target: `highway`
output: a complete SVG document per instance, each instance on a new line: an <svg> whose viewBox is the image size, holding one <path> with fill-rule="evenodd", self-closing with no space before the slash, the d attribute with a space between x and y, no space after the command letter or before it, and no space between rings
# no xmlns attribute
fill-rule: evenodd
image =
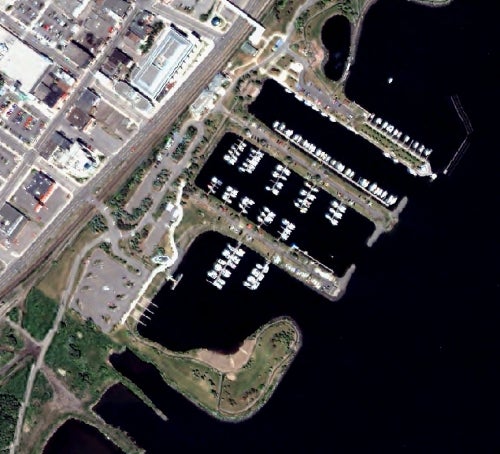
<svg viewBox="0 0 500 454"><path fill-rule="evenodd" d="M108 160L105 167L83 188L77 193L64 211L50 224L50 228L43 231L21 258L11 264L0 277L0 296L4 296L11 291L32 272L40 266L56 245L59 246L67 240L69 235L82 227L92 213L93 205L87 201L95 199L106 200L123 182L129 174L150 151L153 146L165 135L169 128L187 106L193 102L201 91L224 65L250 31L248 24L242 19L237 19L229 31L217 42L211 54L195 70L191 76L177 91L174 96L163 105L155 117L143 126L123 150ZM272 1L253 0L248 3L246 11L254 17L259 17ZM80 213L78 220L70 222L75 213Z"/></svg>

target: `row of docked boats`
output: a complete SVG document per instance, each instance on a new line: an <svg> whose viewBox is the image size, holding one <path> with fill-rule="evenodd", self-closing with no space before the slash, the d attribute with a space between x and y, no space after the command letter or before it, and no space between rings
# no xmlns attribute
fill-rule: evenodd
<svg viewBox="0 0 500 454"><path fill-rule="evenodd" d="M239 172L245 173L252 174L264 156L263 152L255 148L251 148L249 155L238 168Z"/></svg>
<svg viewBox="0 0 500 454"><path fill-rule="evenodd" d="M221 197L221 199L225 202L229 204L231 204L234 198L238 195L239 191L235 188L231 187L233 186L228 185L225 189Z"/></svg>
<svg viewBox="0 0 500 454"><path fill-rule="evenodd" d="M237 163L240 156L244 151L246 149L247 143L242 139L238 142L233 143L227 151L223 156L224 161L225 161L230 165L234 165Z"/></svg>
<svg viewBox="0 0 500 454"><path fill-rule="evenodd" d="M283 218L281 222L283 227L282 229L279 233L279 240L285 241L289 239L290 235L295 229L296 228L295 224L284 218Z"/></svg>
<svg viewBox="0 0 500 454"><path fill-rule="evenodd" d="M294 206L299 209L299 213L303 214L307 213L312 204L317 198L316 193L320 191L317 187L306 181L305 180L304 187L299 192L299 197L294 200Z"/></svg>
<svg viewBox="0 0 500 454"><path fill-rule="evenodd" d="M380 117L376 117L373 113L368 116L368 121L377 129L396 140L407 147L412 152L426 158L430 156L433 150L427 147L423 144L413 139L407 134L403 135L403 133L388 122L384 120Z"/></svg>
<svg viewBox="0 0 500 454"><path fill-rule="evenodd" d="M242 214L247 214L248 212L248 208L254 205L255 203L256 202L252 199L246 196L245 196L243 197L242 197L238 205L240 210Z"/></svg>
<svg viewBox="0 0 500 454"><path fill-rule="evenodd" d="M266 190L271 192L272 194L277 196L283 188L284 184L287 180L291 173L289 169L281 164L277 164L272 172L272 178L269 185L265 187Z"/></svg>
<svg viewBox="0 0 500 454"><path fill-rule="evenodd" d="M270 225L274 220L276 216L276 213L275 213L268 208L268 207L264 206L257 216L257 220L259 224L261 224Z"/></svg>
<svg viewBox="0 0 500 454"><path fill-rule="evenodd" d="M231 275L233 270L235 269L240 262L241 258L245 255L246 251L240 247L240 244L233 246L228 243L222 253L222 257L217 259L214 263L212 267L207 273L207 281L219 289L222 289Z"/></svg>
<svg viewBox="0 0 500 454"><path fill-rule="evenodd" d="M338 201L334 199L330 202L330 206L327 213L325 213L325 218L328 219L333 226L337 226L344 215L347 209L347 207Z"/></svg>
<svg viewBox="0 0 500 454"><path fill-rule="evenodd" d="M208 188L208 192L211 194L215 193L221 186L223 184L222 180L221 180L215 176L213 176L207 186Z"/></svg>
<svg viewBox="0 0 500 454"><path fill-rule="evenodd" d="M257 263L252 269L249 274L243 282L244 286L251 290L256 290L260 285L265 276L269 270L269 262L266 261L264 264Z"/></svg>
<svg viewBox="0 0 500 454"><path fill-rule="evenodd" d="M300 134L296 134L292 129L287 128L284 122L275 121L273 124L273 129L320 162L324 165L338 174L342 177L374 198L387 207L394 205L397 201L398 197L379 187L377 183L373 182L361 177L356 177L355 171L347 167L341 162L334 159L328 154L306 139L303 138Z"/></svg>

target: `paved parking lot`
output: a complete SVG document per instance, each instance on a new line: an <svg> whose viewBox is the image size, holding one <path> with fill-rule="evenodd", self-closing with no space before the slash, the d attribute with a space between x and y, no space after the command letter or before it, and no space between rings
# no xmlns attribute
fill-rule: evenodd
<svg viewBox="0 0 500 454"><path fill-rule="evenodd" d="M34 0L30 1L26 0L18 0L13 6L10 14L21 22L26 25L30 25L32 21L36 18L43 4L42 0Z"/></svg>
<svg viewBox="0 0 500 454"><path fill-rule="evenodd" d="M36 33L43 43L47 44L50 43L53 47L59 42L68 42L73 35L72 26L76 24L73 20L57 10L51 5L47 9L42 18L34 28L34 32Z"/></svg>
<svg viewBox="0 0 500 454"><path fill-rule="evenodd" d="M38 137L47 124L47 118L39 112L35 113L35 109L30 105L28 110L18 104L11 94L5 94L0 97L0 116L5 128L11 134L27 144L33 143Z"/></svg>
<svg viewBox="0 0 500 454"><path fill-rule="evenodd" d="M94 115L99 125L110 135L120 140L127 140L137 128L136 124L131 124L130 120L115 109L105 101L101 100Z"/></svg>
<svg viewBox="0 0 500 454"><path fill-rule="evenodd" d="M210 9L215 2L212 0L176 0L172 2L172 6L177 9L184 11L191 14L194 18L198 19L201 14L206 14Z"/></svg>
<svg viewBox="0 0 500 454"><path fill-rule="evenodd" d="M88 259L80 281L72 299L71 307L80 313L86 318L90 317L104 332L108 332L118 323L129 308L131 303L140 287L139 277L135 274L130 272L125 266L113 259L101 249L96 248Z"/></svg>

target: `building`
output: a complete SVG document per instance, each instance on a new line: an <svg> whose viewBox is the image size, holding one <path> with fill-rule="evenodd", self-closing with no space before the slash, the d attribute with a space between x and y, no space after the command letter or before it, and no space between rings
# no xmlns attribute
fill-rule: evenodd
<svg viewBox="0 0 500 454"><path fill-rule="evenodd" d="M32 177L28 183L24 188L26 192L34 198L37 202L35 208L35 212L37 212L43 207L54 191L56 186L56 182L50 177L41 171L39 171L32 174Z"/></svg>
<svg viewBox="0 0 500 454"><path fill-rule="evenodd" d="M93 116L94 111L100 99L99 95L90 89L86 88L67 116L68 122L77 129L84 130L89 124Z"/></svg>
<svg viewBox="0 0 500 454"><path fill-rule="evenodd" d="M131 7L131 4L125 0L105 0L102 6L105 10L111 11L119 17L124 18Z"/></svg>
<svg viewBox="0 0 500 454"><path fill-rule="evenodd" d="M252 45L249 41L245 41L241 47L240 48L245 54L253 56L257 55L258 51L258 49Z"/></svg>
<svg viewBox="0 0 500 454"><path fill-rule="evenodd" d="M22 213L10 204L6 202L0 209L0 235L5 237L10 240L14 240L18 235L28 220Z"/></svg>
<svg viewBox="0 0 500 454"><path fill-rule="evenodd" d="M55 150L52 155L52 159L56 165L66 171L70 175L76 178L88 178L94 173L98 166L99 161L96 155L95 151L90 150L86 144L80 141L76 141L72 142L66 142Z"/></svg>
<svg viewBox="0 0 500 454"><path fill-rule="evenodd" d="M108 77L112 79L117 78L119 79L125 77L133 63L133 59L127 54L118 48L115 48L111 54L108 57L101 67L100 71Z"/></svg>
<svg viewBox="0 0 500 454"><path fill-rule="evenodd" d="M41 55L25 44L5 29L0 27L0 70L16 83L23 92L29 93L38 82L51 64L51 62L48 58Z"/></svg>
<svg viewBox="0 0 500 454"><path fill-rule="evenodd" d="M33 91L33 94L50 108L56 107L60 100L64 98L76 80L65 72L59 69L55 70L47 71L39 83Z"/></svg>
<svg viewBox="0 0 500 454"><path fill-rule="evenodd" d="M185 36L175 29L171 28L163 30L156 40L154 45L132 73L131 84L147 97L152 100L156 99L166 87L169 81L182 64L183 64L195 45Z"/></svg>

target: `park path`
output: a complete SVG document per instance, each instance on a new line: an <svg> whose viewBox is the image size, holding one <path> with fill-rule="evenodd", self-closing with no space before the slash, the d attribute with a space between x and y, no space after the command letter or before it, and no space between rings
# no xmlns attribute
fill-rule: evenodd
<svg viewBox="0 0 500 454"><path fill-rule="evenodd" d="M26 410L30 402L32 391L36 376L39 370L45 365L44 360L46 354L58 329L67 308L71 299L73 285L82 259L89 250L98 244L103 241L104 233L87 245L78 255L74 261L71 269L66 288L63 293L62 300L54 321L52 327L42 341L37 344L41 347L35 363L31 367L27 383L23 400L20 407L13 441L10 447L10 454L15 454L17 447L18 447Z"/></svg>

